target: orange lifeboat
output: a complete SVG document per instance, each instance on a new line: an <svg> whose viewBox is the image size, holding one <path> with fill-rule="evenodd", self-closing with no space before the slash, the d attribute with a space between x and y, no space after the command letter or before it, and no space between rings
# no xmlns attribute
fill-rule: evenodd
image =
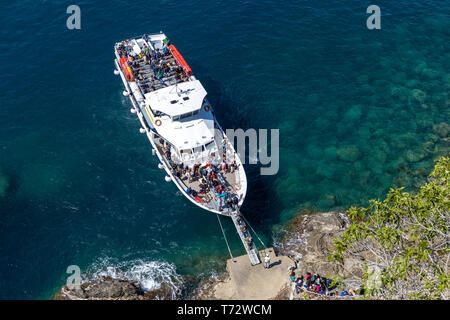
<svg viewBox="0 0 450 320"><path fill-rule="evenodd" d="M120 60L120 64L123 71L126 79L128 80L126 81L132 82L134 81L134 77L130 67L129 67L126 59L123 55Z"/></svg>
<svg viewBox="0 0 450 320"><path fill-rule="evenodd" d="M179 52L174 45L170 45L169 48L172 54L177 62L178 65L182 67L185 73L188 77L192 76L192 71L191 69Z"/></svg>

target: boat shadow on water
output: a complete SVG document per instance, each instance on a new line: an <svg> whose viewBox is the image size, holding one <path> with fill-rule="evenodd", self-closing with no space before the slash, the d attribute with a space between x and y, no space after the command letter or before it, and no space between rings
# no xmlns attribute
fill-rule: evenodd
<svg viewBox="0 0 450 320"><path fill-rule="evenodd" d="M248 153L245 157L241 157L246 172L248 189L246 200L242 206L241 210L259 232L269 237L272 232L271 225L276 224L280 222L279 214L282 210L277 203L275 191L273 190L277 175L260 175L261 164L249 164ZM210 95L210 101L215 106L217 118L223 125L224 132L226 128L235 129L242 129L255 128L258 124L252 123L252 115L236 110L245 103L245 96L237 89L225 87L220 81L215 80L205 68L200 65L193 64L193 67L196 71Z"/></svg>

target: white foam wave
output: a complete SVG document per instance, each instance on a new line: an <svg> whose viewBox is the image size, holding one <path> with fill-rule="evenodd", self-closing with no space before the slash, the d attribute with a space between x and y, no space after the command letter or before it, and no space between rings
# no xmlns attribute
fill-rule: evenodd
<svg viewBox="0 0 450 320"><path fill-rule="evenodd" d="M83 281L87 281L100 279L105 276L107 276L118 279L125 279L138 281L144 291L160 289L162 284L167 285L171 292L171 299L176 299L180 297L183 285L183 280L181 276L177 274L175 265L164 261L147 261L139 259L135 260L120 262L113 261L113 259L107 258L102 258L90 266L86 272L87 276Z"/></svg>

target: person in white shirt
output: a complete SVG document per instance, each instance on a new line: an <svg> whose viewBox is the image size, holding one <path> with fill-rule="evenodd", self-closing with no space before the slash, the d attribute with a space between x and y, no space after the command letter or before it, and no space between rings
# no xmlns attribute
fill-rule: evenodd
<svg viewBox="0 0 450 320"><path fill-rule="evenodd" d="M264 259L264 268L269 268L270 266L270 258L268 253L266 253L266 255Z"/></svg>

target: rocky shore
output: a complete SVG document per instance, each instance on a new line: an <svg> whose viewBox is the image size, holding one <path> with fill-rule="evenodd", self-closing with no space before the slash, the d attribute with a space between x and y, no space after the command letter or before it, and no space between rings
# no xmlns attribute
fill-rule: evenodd
<svg viewBox="0 0 450 320"><path fill-rule="evenodd" d="M283 229L281 238L275 247L277 258L284 259L288 257L292 266L296 266L295 272L298 276L310 272L333 278L338 277L345 280L345 282L356 287L360 285L353 280L354 276L360 275L361 272L360 267L366 253L358 253L358 256L350 257L344 260L342 264L338 264L334 262L327 262L328 251L333 247L333 238L341 235L347 227L349 222L345 214L337 212L317 213L310 213L300 212L294 219L287 223ZM194 295L193 299L224 299L224 292L233 292L235 285L229 271L214 278L204 280L198 287ZM285 277L281 280L277 278L277 283L266 283L267 286L272 286L277 289L275 294L267 299L292 299L292 291L288 281L289 273L287 270L287 264L286 262L283 270ZM245 295L238 297L245 299Z"/></svg>
<svg viewBox="0 0 450 320"><path fill-rule="evenodd" d="M158 289L146 291L141 286L138 281L126 279L117 279L106 276L99 279L88 281L80 285L80 287L71 289L66 285L62 287L61 291L56 294L53 298L55 300L167 300L172 298L172 294L171 290L167 285L163 284Z"/></svg>
<svg viewBox="0 0 450 320"><path fill-rule="evenodd" d="M289 256L292 260L296 262L298 271L302 273L310 272L314 273L318 273L325 276L338 276L344 278L350 278L355 275L359 277L361 272L360 267L362 262L367 253L361 252L356 256L347 257L341 265L334 262L327 262L327 257L329 252L333 247L333 239L340 236L348 226L349 222L345 214L341 212L328 212L326 213L300 213L289 223L286 231L276 248L280 255Z"/></svg>
<svg viewBox="0 0 450 320"><path fill-rule="evenodd" d="M262 275L267 280L265 286L273 287L272 294L263 298L270 299L289 299L292 290L289 290L289 276L287 268L291 266L297 266L295 271L298 276L307 272L317 273L329 277L340 277L351 282L354 275L359 275L361 263L364 258L364 253L358 253L358 256L345 259L342 265L327 261L328 252L332 247L334 238L342 234L349 224L345 214L337 212L317 213L309 213L301 212L284 226L280 241L275 244L272 262L283 261L283 265L264 270L261 266L249 267L249 270L243 272L255 272L255 275L248 274L249 277L253 276L258 277L265 272L276 272L276 276L271 278L270 274ZM116 279L109 277L101 277L103 278L84 282L79 289L70 289L65 285L53 299L84 299L93 300L97 299L116 300L172 299L171 289L163 284L158 290L145 291L136 280ZM186 298L199 300L222 299L251 299L254 285L250 281L248 285L243 285L241 281L236 281L236 271L230 272L230 268L237 268L228 260L227 271L214 277L202 280ZM247 265L247 259L242 263Z"/></svg>

